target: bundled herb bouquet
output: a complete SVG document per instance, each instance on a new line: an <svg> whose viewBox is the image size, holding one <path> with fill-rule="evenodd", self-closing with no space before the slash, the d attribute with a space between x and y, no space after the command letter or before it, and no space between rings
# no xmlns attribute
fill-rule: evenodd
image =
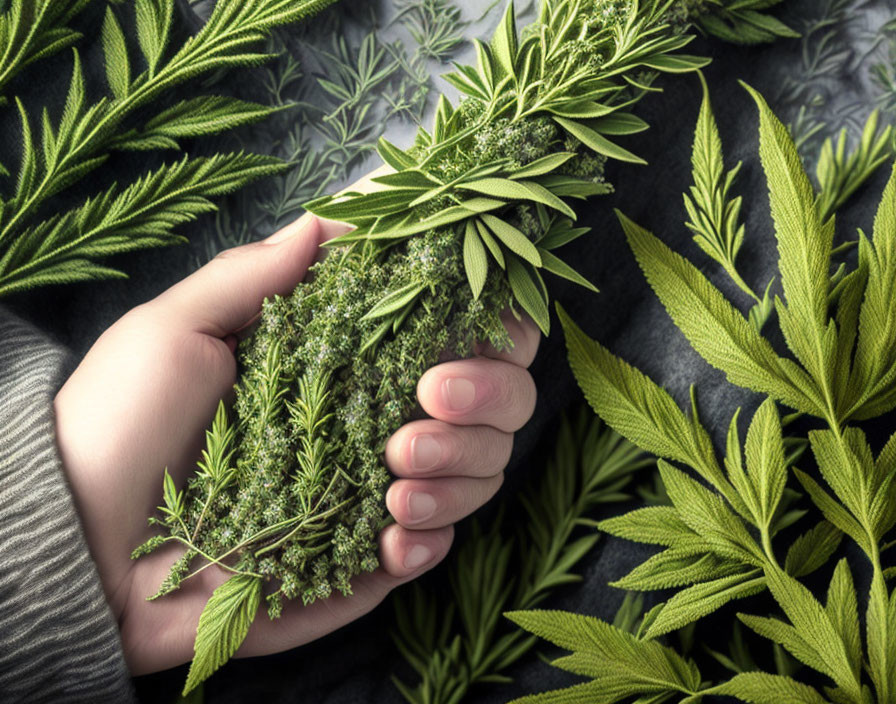
<svg viewBox="0 0 896 704"><path fill-rule="evenodd" d="M212 563L234 575L213 594L200 619L194 660L186 687L189 691L225 662L243 641L264 597L270 618L278 618L286 598L310 603L336 592L349 595L353 576L377 568L376 535L388 520L383 499L390 477L381 457L386 440L415 411L417 379L447 353L467 357L478 340L506 349L511 343L499 316L506 309L530 315L546 334L551 326L545 272L594 288L554 252L588 231L577 226L570 201L611 192L603 174L607 160L642 161L612 140L648 127L628 110L650 91L658 73L690 73L709 61L677 52L690 42L691 3L674 0L544 0L537 21L519 34L512 2L491 44L476 43L478 62L446 77L464 96L456 107L442 96L431 132L421 129L409 150L381 141L379 155L396 172L373 179L380 190L369 194L351 192L316 200L307 207L316 215L353 224L355 231L329 243L329 256L313 267L309 280L289 296L266 301L256 333L240 347L242 371L233 418L219 408L197 473L180 492L166 472L161 516L152 520L164 530L134 552L136 558L172 541L186 548L155 597L165 596ZM759 41L789 30L755 11L714 6L702 16L721 33L742 27L748 39Z"/></svg>

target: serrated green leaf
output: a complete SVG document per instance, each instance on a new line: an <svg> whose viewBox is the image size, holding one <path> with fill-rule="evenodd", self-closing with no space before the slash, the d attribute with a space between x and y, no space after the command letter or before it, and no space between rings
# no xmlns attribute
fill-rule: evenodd
<svg viewBox="0 0 896 704"><path fill-rule="evenodd" d="M828 675L855 701L861 701L862 697L858 674L850 660L846 646L829 616L808 589L795 579L778 568L766 569L766 581L775 599L793 625L795 631L807 646L815 652L822 667L816 669Z"/></svg>
<svg viewBox="0 0 896 704"><path fill-rule="evenodd" d="M715 457L711 441L705 430L682 412L668 393L639 371L613 355L601 345L587 337L558 304L558 314L565 333L570 362L574 375L588 402L599 416L618 432L636 445L655 455L686 463L697 471L717 488L725 487L727 483Z"/></svg>
<svg viewBox="0 0 896 704"><path fill-rule="evenodd" d="M795 329L791 335L785 334L791 347L819 383L826 383L829 371L826 347L823 341L827 328L828 288L833 228L823 228L815 202L815 194L793 141L787 129L772 112L762 96L750 87L743 84L755 100L760 113L760 156L768 183L770 204L778 243L780 277L787 303L787 312L794 317Z"/></svg>
<svg viewBox="0 0 896 704"><path fill-rule="evenodd" d="M888 701L896 690L896 668L894 668L894 646L896 646L896 599L893 594L888 594L883 574L876 572L873 576L866 615L866 627L868 651L868 669L875 686L879 701Z"/></svg>
<svg viewBox="0 0 896 704"><path fill-rule="evenodd" d="M853 672L857 678L861 668L863 656L860 637L857 596L851 572L845 559L838 561L828 589L825 610L832 624L837 631L845 647L847 656L853 667Z"/></svg>
<svg viewBox="0 0 896 704"><path fill-rule="evenodd" d="M262 589L262 579L249 575L236 575L216 589L203 610L197 630L194 656L183 692L184 696L207 679L233 655L245 639L260 604Z"/></svg>
<svg viewBox="0 0 896 704"><path fill-rule="evenodd" d="M670 506L651 506L637 509L621 516L603 520L598 525L598 529L612 535L636 542L668 546L672 546L683 536L689 538L698 536L682 519L676 509Z"/></svg>
<svg viewBox="0 0 896 704"><path fill-rule="evenodd" d="M675 323L699 354L713 366L723 371L732 383L767 394L789 406L808 413L824 415L824 408L811 379L790 360L778 357L768 341L760 336L709 281L688 261L670 249L653 235L618 213L630 245L651 286Z"/></svg>
<svg viewBox="0 0 896 704"><path fill-rule="evenodd" d="M830 496L812 477L794 467L794 473L814 503L822 512L826 520L851 537L867 554L871 554L872 549L865 531L861 524L839 503Z"/></svg>
<svg viewBox="0 0 896 704"><path fill-rule="evenodd" d="M745 447L748 475L753 485L757 501L759 523L766 526L770 525L783 495L787 477L787 470L781 424L774 402L768 400L762 404L753 417L747 436Z"/></svg>
<svg viewBox="0 0 896 704"><path fill-rule="evenodd" d="M107 6L101 33L104 55L104 60L107 80L110 88L116 99L121 100L125 99L129 93L131 82L131 72L127 46L121 27L112 8Z"/></svg>
<svg viewBox="0 0 896 704"><path fill-rule="evenodd" d="M148 67L150 76L155 75L166 49L169 37L174 6L168 2L157 0L135 0L135 6L137 38Z"/></svg>
<svg viewBox="0 0 896 704"><path fill-rule="evenodd" d="M690 549L672 547L653 556L636 567L622 578L610 583L610 585L621 589L643 591L664 589L687 586L720 578L743 572L743 564L727 560L714 554L699 554Z"/></svg>
<svg viewBox="0 0 896 704"><path fill-rule="evenodd" d="M766 583L759 570L752 570L695 585L680 591L662 606L646 631L645 638L654 638L678 629L696 621L717 610L731 601L754 595L764 590Z"/></svg>
<svg viewBox="0 0 896 704"><path fill-rule="evenodd" d="M789 704L828 704L826 700L813 688L787 677L760 672L748 672L739 674L727 682L718 685L713 688L713 693L733 697L752 704L780 704L785 701Z"/></svg>
<svg viewBox="0 0 896 704"><path fill-rule="evenodd" d="M561 667L593 677L592 687L578 686L583 695L572 699L558 698L564 690L559 690L552 699L550 694L527 697L516 702L577 701L616 702L627 694L646 694L664 692L697 692L701 682L700 674L693 662L683 658L672 649L650 640L642 640L609 624L590 617L559 611L518 611L504 614L524 629L575 653L555 663Z"/></svg>
<svg viewBox="0 0 896 704"><path fill-rule="evenodd" d="M263 120L281 109L224 96L211 95L183 100L160 113L146 123L144 133L179 139L213 135Z"/></svg>
<svg viewBox="0 0 896 704"><path fill-rule="evenodd" d="M733 559L745 564L760 567L766 562L762 549L757 545L740 518L731 511L721 497L704 487L681 471L661 459L658 464L663 483L682 520L693 530L708 542L713 550L723 557Z"/></svg>
<svg viewBox="0 0 896 704"><path fill-rule="evenodd" d="M863 235L860 244L861 251L860 255L867 268L867 282L860 311L858 339L855 354L854 368L849 384L864 390L849 414L861 419L869 416L863 412L863 406L871 406L876 399L886 395L894 383L888 376L896 360L896 313L892 304L896 290L896 202L896 167L886 186L874 223L874 239L872 244ZM874 416L886 411L886 407L874 409Z"/></svg>
<svg viewBox="0 0 896 704"><path fill-rule="evenodd" d="M814 527L796 539L791 545L788 550L785 563L785 571L795 577L800 577L811 573L826 563L834 553L842 540L842 532L833 525L827 521L822 521Z"/></svg>

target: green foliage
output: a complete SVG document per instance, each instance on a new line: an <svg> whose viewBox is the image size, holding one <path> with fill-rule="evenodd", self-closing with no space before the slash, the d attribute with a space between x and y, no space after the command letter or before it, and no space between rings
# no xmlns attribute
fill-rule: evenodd
<svg viewBox="0 0 896 704"><path fill-rule="evenodd" d="M282 171L282 165L278 160L261 156L236 153L216 155L208 158L185 158L144 175L124 189L114 186L84 203L81 207L56 215L36 224L12 241L0 260L0 296L42 285L123 277L123 273L95 263L95 259L151 246L168 246L186 241L171 231L178 225L195 220L201 214L215 210L211 198L229 193L258 178Z"/></svg>
<svg viewBox="0 0 896 704"><path fill-rule="evenodd" d="M893 409L896 360L891 288L896 272L892 251L896 237L896 169L887 185L875 221L873 241L860 232L860 249L856 268L831 280L834 222L823 210L839 200L817 197L798 157L795 143L758 93L750 89L759 109L760 155L767 180L779 254L779 276L784 296L774 300L783 339L794 359L778 356L773 347L694 266L637 225L620 215L629 242L648 282L694 350L727 375L729 381L768 396L753 416L742 448L736 414L731 423L721 467L697 417L683 413L663 389L589 338L561 311L572 368L591 406L607 423L641 447L692 468L710 487L661 460L661 480L672 505L649 506L602 522L599 527L612 534L665 548L615 584L631 590L677 589L676 593L645 616L641 637L649 640L699 620L731 601L768 589L785 618L738 614L744 624L819 675L823 691L793 679L787 671L771 674L712 653L739 673L729 681L702 689L700 695L722 694L750 702L831 702L863 704L893 700L892 635L896 602L887 587L881 553L891 544L883 542L896 523L896 440L891 439L876 457L857 421L876 418ZM818 474L792 469L821 522L788 544L776 538L808 512L793 505L800 496L788 487L789 458L776 402L821 419L828 427L807 433ZM841 559L832 573L824 602L797 579L826 565L845 533L866 555L872 573L863 628L850 564ZM702 174L721 176L721 151L704 108L700 120L706 138L698 139ZM614 642L605 624L589 623L560 644L577 652L597 641L605 648ZM668 671L659 661L646 666L638 653L627 651L622 658L650 681L668 682ZM628 681L619 696L651 695L641 681ZM698 178L694 195L713 190ZM870 161L859 158L850 167L862 172ZM599 681L604 672L581 672ZM783 568L778 559L787 546ZM723 266L734 258L717 258Z"/></svg>
<svg viewBox="0 0 896 704"><path fill-rule="evenodd" d="M45 108L38 133L20 100L16 100L22 128L22 158L12 191L0 196L0 251L3 263L0 279L0 296L41 285L122 276L119 271L95 263L98 258L140 248L169 245L183 240L172 233L174 227L209 210L209 198L227 193L278 169L273 159L235 155L187 160L147 173L123 188L113 187L72 210L48 218L44 215L53 198L89 176L105 162L112 151L142 151L152 149L180 149L179 140L213 134L269 116L271 109L215 96L198 97L165 109L154 108L158 99L175 87L220 69L254 65L269 58L252 48L277 26L300 19L328 4L333 0L218 2L208 23L176 51L168 52L174 0L136 0L135 7L137 38L145 69L139 72L131 63L129 47L115 9L108 5L100 34L110 95L92 102L88 97L78 51L73 49L72 77L64 110L56 121ZM23 39L21 66L77 39L75 33L49 25L67 22L86 2L40 2L12 4L5 31L19 37L24 14L35 12L30 32L56 36L51 45L43 46L35 33ZM11 72L17 66L14 52L6 52ZM104 218L105 207L112 208L111 218Z"/></svg>
<svg viewBox="0 0 896 704"><path fill-rule="evenodd" d="M693 697L701 688L701 676L694 663L681 657L677 652L648 638L640 638L595 618L557 611L508 612L507 617L526 630L573 653L552 661L552 665L576 674L589 677L592 681L562 690L515 699L515 704L568 704L585 701L613 704L635 696L650 696L652 701L677 693Z"/></svg>
<svg viewBox="0 0 896 704"><path fill-rule="evenodd" d="M587 284L552 252L588 231L574 226L570 201L609 192L603 173L607 160L633 160L614 139L645 127L627 111L650 91L658 75L692 72L708 60L679 53L695 36L668 22L675 1L544 0L537 22L519 34L511 2L491 44L476 44L477 66L459 66L449 79L464 96L456 107L441 98L431 132L422 128L407 150L380 140L379 153L396 172L376 179L377 192L363 194L351 191L316 199L308 207L314 214L355 224L355 231L328 244L331 254L313 267L309 281L287 297L266 301L257 332L241 346L242 377L236 391L234 481L210 500L207 486L194 478L186 488L182 525L165 525L167 540L183 543L191 559L178 561L164 587L175 587L212 563L272 582L267 604L270 617L280 615L283 599L301 599L305 604L338 593L350 595L352 577L376 568L376 534L387 519L383 496L390 479L381 457L386 440L415 412L417 379L447 353L467 357L478 341L506 350L511 343L499 315L509 306L516 314L529 313L546 333L550 322L545 270ZM372 42L366 71L340 70L340 80L321 85L348 107L361 86L373 86L387 79ZM212 35L228 15L219 2L208 26ZM314 425L300 420L311 416L324 419Z"/></svg>
<svg viewBox="0 0 896 704"><path fill-rule="evenodd" d="M570 3L544 4L541 17L542 34L519 38L511 6L491 45L477 44L478 67L462 67L447 79L468 98L456 108L442 99L432 134L421 131L416 146L408 153L381 141L380 154L400 174L376 180L382 190L366 195L348 193L313 201L308 208L320 216L350 222L358 229L330 245L339 246L360 242L379 251L430 230L453 225L457 235L469 241L468 251L488 251L498 269L506 271L506 281L519 307L533 317L546 334L549 329L548 302L540 269L561 271L564 277L582 281L569 267L546 266L538 249L541 239L571 229L575 214L562 198L592 195L606 190L601 184L604 160L641 161L605 136L638 131L643 125L620 111L631 88L625 81L613 81L612 87L588 88L602 71L610 76L628 73L642 67L673 73L695 70L707 62L697 58L670 54L690 42L686 35L664 34L668 26L661 23L666 3L652 3L603 19L573 16ZM491 265L472 255L467 258L467 281L477 298ZM571 39L571 27L606 26L559 63L560 47L580 41ZM602 67L582 56L606 54ZM564 142L569 148L552 153L551 143Z"/></svg>
<svg viewBox="0 0 896 704"><path fill-rule="evenodd" d="M306 202L345 185L368 158L375 155L376 144L387 128L405 121L421 123L434 82L433 65L447 62L461 46L454 40L463 35L466 24L447 0L409 0L396 15L389 15L388 4L366 6L360 19L353 19L350 13L328 13L295 35L275 34L267 50L279 58L259 71L259 100L282 111L242 136L253 148L275 153L291 165L281 176L266 180L264 187L241 192L237 204L220 214L213 231L207 234L197 261L201 264L225 248L246 243L266 231L277 230L300 215ZM410 42L386 40L387 35L401 28L413 37Z"/></svg>
<svg viewBox="0 0 896 704"><path fill-rule="evenodd" d="M451 590L447 595L416 586L395 596L396 627L395 640L405 658L420 679L415 688L395 678L396 684L409 703L454 703L463 701L473 685L508 681L503 672L532 648L535 640L505 626L499 619L504 610L532 609L559 587L581 580L573 570L599 539L594 532L582 534L581 525L591 525L588 517L600 505L627 499L624 489L637 471L649 464L650 460L584 410L573 419L564 421L556 437L554 456L538 479L520 495L518 508L505 507L486 532L475 522L472 533L450 562Z"/></svg>
<svg viewBox="0 0 896 704"><path fill-rule="evenodd" d="M728 172L724 171L723 152L717 124L712 109L707 85L701 74L704 96L697 124L692 155L693 176L694 184L684 196L684 200L689 219L686 225L695 235L694 240L702 250L722 267L736 285L756 302L749 315L750 323L760 332L772 311L771 281L760 298L743 279L736 268L736 257L744 242L745 226L741 221L742 197L731 197L730 193L741 167L740 162Z"/></svg>
<svg viewBox="0 0 896 704"><path fill-rule="evenodd" d="M260 602L263 582L260 578L244 575L238 575L231 578L215 590L205 607L199 621L196 639L196 656L192 663L183 692L184 696L198 686L233 655L246 637Z"/></svg>
<svg viewBox="0 0 896 704"><path fill-rule="evenodd" d="M67 26L82 10L90 4L91 0L11 0L0 17L0 46L4 47L0 61L0 94L4 91L8 83L28 65L54 54L82 39L80 34ZM6 98L0 98L5 104Z"/></svg>
<svg viewBox="0 0 896 704"><path fill-rule="evenodd" d="M819 211L822 222L827 221L893 154L893 128L889 125L879 129L879 111L873 111L866 122L859 142L853 151L847 153L847 133L845 129L841 130L836 142L831 137L823 143L817 165L816 172L820 193Z"/></svg>
<svg viewBox="0 0 896 704"><path fill-rule="evenodd" d="M780 4L783 0L737 0L727 3L708 3L709 10L699 16L698 23L701 28L708 33L730 42L748 44L766 43L781 38L797 38L799 34L774 17L762 12L775 5Z"/></svg>

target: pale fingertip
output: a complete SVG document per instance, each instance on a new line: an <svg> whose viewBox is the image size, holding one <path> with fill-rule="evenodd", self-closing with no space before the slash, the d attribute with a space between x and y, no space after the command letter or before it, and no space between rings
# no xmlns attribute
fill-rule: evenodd
<svg viewBox="0 0 896 704"><path fill-rule="evenodd" d="M517 365L504 361L481 358L470 359L444 363L429 370L421 377L417 390L417 396L423 410L433 418L455 425L486 425L505 432L516 432L530 420L535 408L537 393L534 382L529 372Z"/></svg>
<svg viewBox="0 0 896 704"><path fill-rule="evenodd" d="M320 239L320 221L317 217L310 213L306 214L281 229L266 239L262 240L262 244L267 245L277 245L299 236L309 236L311 227L317 228L317 234L316 239Z"/></svg>
<svg viewBox="0 0 896 704"><path fill-rule="evenodd" d="M403 580L415 577L439 563L448 554L454 534L453 526L432 530L419 531L406 529L398 525L392 525L383 530L380 539L380 559L383 569L391 576Z"/></svg>

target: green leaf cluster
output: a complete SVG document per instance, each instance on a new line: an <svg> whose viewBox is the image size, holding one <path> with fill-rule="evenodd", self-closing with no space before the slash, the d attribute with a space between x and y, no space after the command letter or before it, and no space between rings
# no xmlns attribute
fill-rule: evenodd
<svg viewBox="0 0 896 704"><path fill-rule="evenodd" d="M133 0L138 61L114 6L108 6L100 33L108 94L95 100L88 95L78 49L74 47L70 85L62 114L54 117L46 107L39 117L39 129L19 98L15 99L22 129L22 156L12 186L0 189L0 296L42 285L124 276L121 272L98 263L98 259L140 248L169 245L183 240L172 233L175 227L211 209L210 198L229 193L260 177L278 172L284 167L276 160L240 153L222 154L207 158L187 158L142 175L130 184L111 186L76 208L49 216L57 197L92 175L115 151L180 150L182 140L214 134L266 118L274 109L221 96L202 95L161 108L159 100L176 87L217 70L256 65L269 57L254 48L277 26L297 20L328 5L333 0L218 2L207 24L178 48L170 47L175 0ZM7 75L81 38L65 26L88 2L13 2L0 23L0 36L11 42L0 63L0 89Z"/></svg>
<svg viewBox="0 0 896 704"><path fill-rule="evenodd" d="M375 193L350 192L315 200L308 206L316 215L346 221L357 229L329 244L331 254L313 267L309 280L288 296L266 301L256 333L241 345L242 376L237 387L234 427L233 481L219 492L199 477L187 483L181 520L164 522L165 540L183 543L190 557L175 564L163 588L172 590L211 564L265 581L269 616L278 617L285 598L309 603L337 592L350 595L352 577L377 567L377 533L387 519L383 497L390 478L381 454L387 439L416 412L416 386L421 375L446 355L468 356L478 341L506 350L511 343L500 317L505 308L531 315L546 333L550 322L545 271L589 285L553 252L587 232L574 226L575 212L569 202L610 191L603 172L607 160L638 161L615 141L647 127L629 110L651 90L658 75L685 73L705 65L707 60L679 53L695 36L668 21L676 0L615 1L591 0L544 0L536 23L519 33L512 2L491 44L476 44L477 65L458 67L451 80L464 94L457 107L442 98L431 130L420 129L414 144L406 150L381 140L378 152L395 172L377 178ZM552 562L559 572L542 575L545 585L565 578L565 564ZM470 652L482 654L482 641L471 638Z"/></svg>
<svg viewBox="0 0 896 704"><path fill-rule="evenodd" d="M663 549L614 584L639 591L673 589L674 595L645 614L636 642L623 651L618 633L602 622L510 615L514 620L574 653L554 663L559 667L611 647L633 673L615 690L597 685L611 674L600 668L573 670L594 680L578 687L607 693L601 701L661 701L681 692L695 698L718 693L749 702L887 702L892 700L896 600L887 586L883 553L890 545L885 539L896 524L896 433L876 456L858 422L881 416L893 409L896 334L891 329L892 307L882 304L896 275L896 263L891 254L896 239L896 169L886 187L874 224L873 240L860 232L857 265L832 277L835 219L824 212L832 202L814 191L789 134L759 94L747 87L759 107L760 156L767 180L778 248L781 295L774 297L774 310L789 355L783 356L694 265L625 217L619 217L633 252L650 285L694 350L736 385L764 394L742 441L736 415L731 422L721 463L695 410L685 414L666 391L585 334L561 311L572 368L592 408L612 427L639 446L661 457L660 474L671 505L648 506L600 523L601 529L631 540L659 545ZM643 658L662 647L651 640L708 616L728 602L768 590L784 618L738 614L743 624L819 675L804 685L786 674L744 670L726 682L686 686L669 676L669 668L658 655L648 664ZM859 599L850 565L843 559L835 566L823 601L799 580L829 563L844 535L860 548L873 575L866 599ZM704 185L721 179L721 144L714 138L705 103L695 144L696 183L692 204L719 190ZM827 426L808 432L816 473L794 468L804 444L786 439L778 404L816 418ZM788 543L782 531L814 513L813 526ZM525 701L576 701L562 690ZM706 247L725 268L734 261L721 250Z"/></svg>
<svg viewBox="0 0 896 704"><path fill-rule="evenodd" d="M647 92L651 79L642 85L608 78L633 75L638 68L670 73L689 72L706 64L705 60L673 53L690 42L692 36L670 34L662 21L667 3L652 3L620 15L615 30L603 29L561 60L561 48L575 43L573 31L589 27L588 12L568 3L544 4L539 22L540 32L519 37L512 3L490 45L477 43L477 66L461 67L447 78L467 99L456 107L441 99L432 132L420 131L414 148L407 151L381 140L379 154L397 172L374 180L381 189L369 194L345 193L316 200L307 206L318 216L349 222L357 227L352 233L331 243L332 247L358 243L381 250L436 228L451 228L464 243L464 264L469 286L477 300L493 268L504 277L517 305L537 322L546 334L549 329L548 296L542 270L593 288L576 272L551 252L588 231L573 226L576 215L565 199L582 198L608 192L602 176L604 160L643 162L608 137L642 132L648 125L625 110ZM511 130L509 139L483 150L492 124ZM572 149L546 149L552 142L568 144ZM598 71L594 54L606 54ZM404 300L405 307L417 301L413 295Z"/></svg>

